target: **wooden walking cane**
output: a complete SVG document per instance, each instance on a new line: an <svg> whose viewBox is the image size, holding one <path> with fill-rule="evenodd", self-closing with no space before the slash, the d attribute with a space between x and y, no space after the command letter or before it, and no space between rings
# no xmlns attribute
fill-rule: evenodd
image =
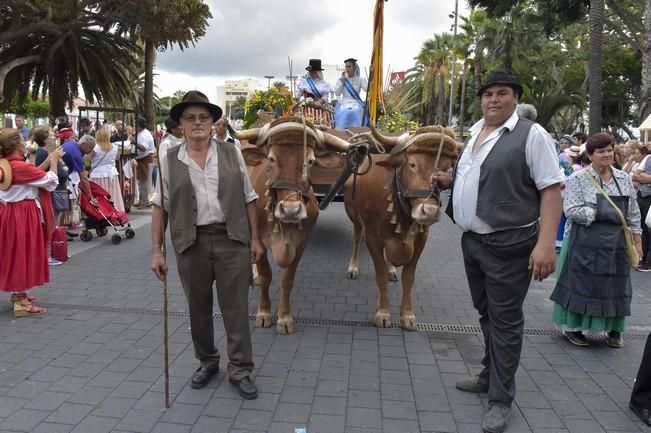
<svg viewBox="0 0 651 433"><path fill-rule="evenodd" d="M168 335L168 287L167 272L163 276L162 284L163 288L163 320L164 342L164 368L165 390L165 404L166 408L170 408L169 387L169 358ZM161 209L164 213L164 202L165 198L164 194L163 181L161 162L159 151L160 147L160 142L157 146L158 178L161 201ZM161 252L166 262L166 244L165 233L166 229L164 224L161 224L162 234Z"/></svg>

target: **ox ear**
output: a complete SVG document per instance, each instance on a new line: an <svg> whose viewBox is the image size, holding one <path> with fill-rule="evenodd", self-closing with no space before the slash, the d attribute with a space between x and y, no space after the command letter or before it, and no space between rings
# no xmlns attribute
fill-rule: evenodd
<svg viewBox="0 0 651 433"><path fill-rule="evenodd" d="M247 166L256 166L262 163L262 162L266 157L266 153L264 148L259 148L255 146L245 146L241 148L241 151Z"/></svg>
<svg viewBox="0 0 651 433"><path fill-rule="evenodd" d="M318 167L325 169L342 169L345 165L345 158L339 154L335 152L324 152L317 155L315 163Z"/></svg>
<svg viewBox="0 0 651 433"><path fill-rule="evenodd" d="M404 151L395 155L391 155L385 158L381 159L375 159L376 155L373 155L374 162L375 164L388 170L392 170L396 169L401 166L404 162Z"/></svg>

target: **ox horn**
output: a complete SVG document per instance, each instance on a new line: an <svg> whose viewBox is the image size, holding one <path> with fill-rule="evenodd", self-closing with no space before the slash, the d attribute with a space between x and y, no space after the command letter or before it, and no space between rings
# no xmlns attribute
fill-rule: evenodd
<svg viewBox="0 0 651 433"><path fill-rule="evenodd" d="M371 122L370 129L371 127L371 132L374 138L382 144L390 148L396 145L398 141L399 137L392 137L383 135L378 131L377 130Z"/></svg>
<svg viewBox="0 0 651 433"><path fill-rule="evenodd" d="M345 152L349 149L351 145L349 142L329 133L324 133L324 142L327 147L333 148L340 152Z"/></svg>
<svg viewBox="0 0 651 433"><path fill-rule="evenodd" d="M234 138L236 138L239 140L245 140L250 142L256 140L259 134L261 128L251 128L251 129L240 131L236 131L235 134Z"/></svg>

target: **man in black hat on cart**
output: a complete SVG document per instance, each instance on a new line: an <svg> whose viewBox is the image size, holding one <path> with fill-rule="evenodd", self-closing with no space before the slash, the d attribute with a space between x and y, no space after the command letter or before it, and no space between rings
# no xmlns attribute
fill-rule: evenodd
<svg viewBox="0 0 651 433"><path fill-rule="evenodd" d="M530 120L519 117L515 109L523 89L514 75L502 69L490 74L478 92L484 117L470 128L470 136L458 160L453 177L439 171L432 179L442 186L452 184L452 190L446 212L463 231L461 243L466 273L474 306L478 311L485 344L482 371L477 375L459 380L455 386L463 392L488 393L489 407L482 420L483 432L496 433L504 431L515 394L515 377L521 353L524 327L523 304L532 277L540 282L553 272L555 267L555 239L562 208L560 189L561 176L553 139L541 126Z"/></svg>
<svg viewBox="0 0 651 433"><path fill-rule="evenodd" d="M190 91L170 110L170 118L182 125L187 139L160 156L160 165L163 181L157 183L157 191L153 198L152 225L152 270L162 281L168 269L162 250L165 229L169 220L171 239L175 251L179 275L189 306L192 340L200 366L192 376L191 383L192 388L203 388L219 370L220 355L215 346L213 323L213 283L216 290L227 338L228 366L229 381L236 386L241 396L246 399L256 399L257 389L250 375L254 367L248 315L248 292L252 279L250 264L258 261L264 252L257 230L255 201L258 197L252 187L241 152L237 147L210 138L212 123L221 117L222 109L211 103L202 92Z"/></svg>

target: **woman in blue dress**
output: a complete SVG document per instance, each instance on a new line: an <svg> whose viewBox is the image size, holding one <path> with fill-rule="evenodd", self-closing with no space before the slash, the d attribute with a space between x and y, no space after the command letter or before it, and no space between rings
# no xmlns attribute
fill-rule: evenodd
<svg viewBox="0 0 651 433"><path fill-rule="evenodd" d="M345 70L335 84L335 95L342 95L342 99L337 105L335 109L335 128L343 130L349 127L358 127L368 124L365 120L365 106L360 96L360 90L367 91L368 85L367 79L360 77L360 70L356 59L350 58L345 60Z"/></svg>

